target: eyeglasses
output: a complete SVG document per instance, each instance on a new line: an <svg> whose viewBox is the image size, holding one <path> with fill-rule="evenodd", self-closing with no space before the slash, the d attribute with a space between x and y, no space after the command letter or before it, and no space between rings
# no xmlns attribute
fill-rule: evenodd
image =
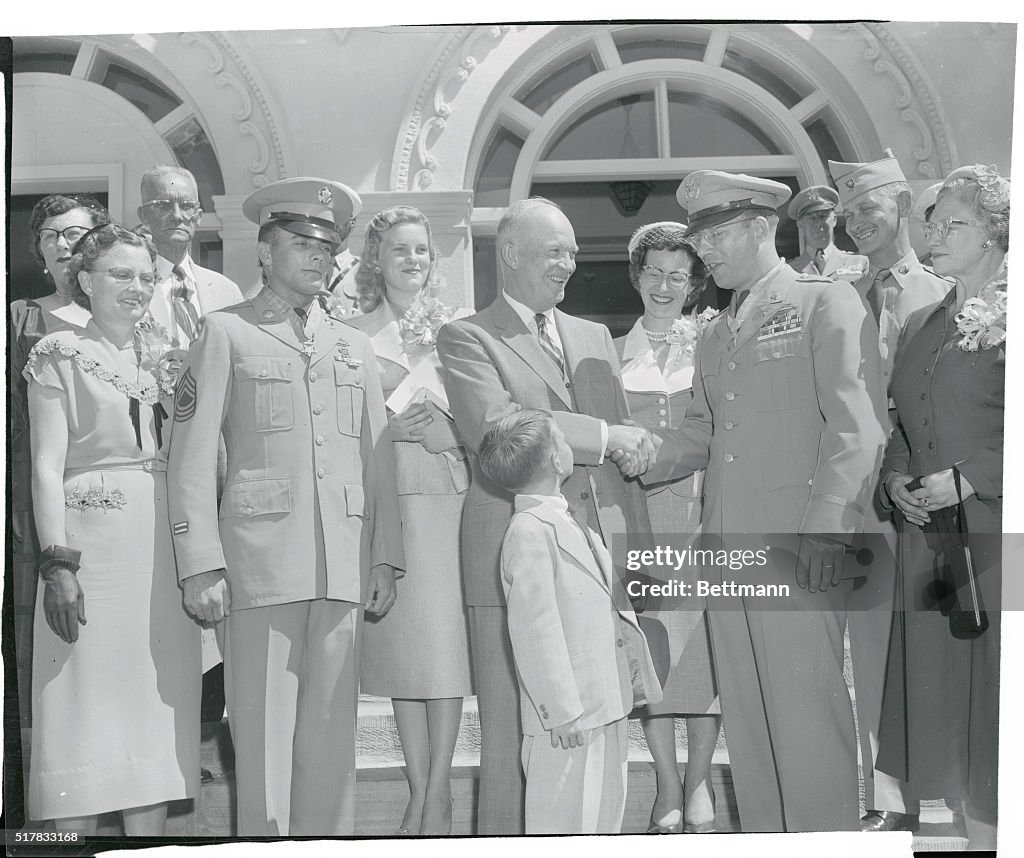
<svg viewBox="0 0 1024 858"><path fill-rule="evenodd" d="M690 279L690 274L682 271L677 271L665 272L659 268L649 265L644 265L641 269L640 278L646 285L654 287L660 287L663 282L667 281L669 285L675 288L682 288L686 286Z"/></svg>
<svg viewBox="0 0 1024 858"><path fill-rule="evenodd" d="M145 288L152 289L155 285L156 279L154 273L138 273L130 269L122 268L111 268L102 273L108 274L115 282L121 286L128 286L137 278L141 286Z"/></svg>
<svg viewBox="0 0 1024 858"><path fill-rule="evenodd" d="M43 228L38 231L38 237L40 242L50 244L55 244L62 235L69 247L73 247L79 239L92 229L89 227L75 226L71 226L61 230L57 230L50 228Z"/></svg>
<svg viewBox="0 0 1024 858"><path fill-rule="evenodd" d="M181 200L155 199L143 203L143 207L152 207L160 217L166 217L174 213L176 207L185 218L193 218L198 215L201 210L201 204L193 200Z"/></svg>
<svg viewBox="0 0 1024 858"><path fill-rule="evenodd" d="M925 222L922 226L922 232L925 239L929 241L934 237L941 240L947 236L950 230L954 225L972 227L981 229L981 225L977 223L960 220L952 217L948 217L936 222Z"/></svg>
<svg viewBox="0 0 1024 858"><path fill-rule="evenodd" d="M734 220L717 227L704 229L685 237L683 241L690 249L696 252L700 246L702 241L707 243L712 247L716 247L724 238L728 229L734 226L754 220L758 216L753 216Z"/></svg>

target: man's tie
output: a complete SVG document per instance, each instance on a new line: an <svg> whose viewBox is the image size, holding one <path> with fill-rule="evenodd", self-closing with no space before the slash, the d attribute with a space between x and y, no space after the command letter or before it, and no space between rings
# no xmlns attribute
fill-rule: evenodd
<svg viewBox="0 0 1024 858"><path fill-rule="evenodd" d="M189 344L196 338L199 315L191 300L193 294L187 273L181 265L174 265L172 271L176 283L172 291L172 306L176 324Z"/></svg>
<svg viewBox="0 0 1024 858"><path fill-rule="evenodd" d="M820 248L814 253L814 264L819 275L823 275L825 270L825 254L824 249Z"/></svg>
<svg viewBox="0 0 1024 858"><path fill-rule="evenodd" d="M544 350L554 362L563 376L565 372L564 359L561 351L548 332L547 327L547 317L542 313L536 313L535 318L537 326L539 342Z"/></svg>
<svg viewBox="0 0 1024 858"><path fill-rule="evenodd" d="M882 309L885 303L885 296L886 288L884 284L886 280L890 277L890 269L880 269L877 273L872 283L867 292L868 301L877 323L879 323Z"/></svg>

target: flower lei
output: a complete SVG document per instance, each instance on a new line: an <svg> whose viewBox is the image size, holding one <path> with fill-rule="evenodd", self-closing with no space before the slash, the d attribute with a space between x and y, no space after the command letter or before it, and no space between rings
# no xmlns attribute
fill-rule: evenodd
<svg viewBox="0 0 1024 858"><path fill-rule="evenodd" d="M185 354L176 338L172 338L166 329L148 315L135 324L135 342L140 361L140 368L151 373L162 394L169 396L173 395Z"/></svg>
<svg viewBox="0 0 1024 858"><path fill-rule="evenodd" d="M963 335L957 345L963 351L976 352L980 349L986 350L1001 344L1007 339L1007 280L1001 279L988 284L980 291L978 296L966 300L960 312L956 314L955 319L958 331Z"/></svg>
<svg viewBox="0 0 1024 858"><path fill-rule="evenodd" d="M417 296L399 321L399 334L404 346L435 347L437 334L441 327L453 318L456 309L444 305L424 289Z"/></svg>

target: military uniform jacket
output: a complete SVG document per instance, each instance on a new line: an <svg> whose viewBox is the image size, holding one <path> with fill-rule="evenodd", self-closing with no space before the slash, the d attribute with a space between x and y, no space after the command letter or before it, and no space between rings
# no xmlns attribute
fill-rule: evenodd
<svg viewBox="0 0 1024 858"><path fill-rule="evenodd" d="M851 537L861 529L881 457L885 408L881 387L875 324L854 289L846 283L800 275L781 262L769 275L764 288L752 291L748 301L755 302L734 338L725 312L710 321L697 347L693 400L680 430L667 438L652 469L643 478L646 483L677 477L706 465L703 528L705 533L825 534Z"/></svg>
<svg viewBox="0 0 1024 858"><path fill-rule="evenodd" d="M603 459L601 421L619 425L629 414L612 340L606 327L555 310L554 319L564 351L567 379L562 376L533 333L502 296L478 314L446 324L438 334L437 354L446 372L444 382L453 416L469 455L472 477L463 514L463 573L467 605L498 606L505 604L498 566L502 539L513 513L513 496L488 479L479 466L478 451L484 435L494 421L523 407L550 410L573 452L576 466L561 490L580 518L601 535L621 568L626 543L621 534L650 541L650 524L642 486L635 480L625 482L611 459Z"/></svg>
<svg viewBox="0 0 1024 858"><path fill-rule="evenodd" d="M924 307L933 305L942 299L951 287L952 283L940 277L920 263L914 251L910 250L906 255L895 263L889 270L896 289L886 291L878 325L878 349L882 359L881 364L883 383L887 391L890 386L897 345L903 330L911 314ZM867 295L878 271L873 268L854 284L865 305L869 307Z"/></svg>
<svg viewBox="0 0 1024 858"><path fill-rule="evenodd" d="M179 580L220 567L226 568L234 610L324 597L362 603L368 570L382 564L402 569L404 564L393 453L375 359L367 336L313 308L320 320L312 335L312 356L303 353L303 337L289 316L295 312L266 287L251 300L205 316L178 383L168 471L170 515ZM222 430L227 450L227 479L218 511L216 491L217 438Z"/></svg>
<svg viewBox="0 0 1024 858"><path fill-rule="evenodd" d="M849 282L853 282L860 278L863 273L867 271L869 263L867 257L841 250L831 243L825 249L825 264L824 271L819 274L814 263L813 254L804 253L788 262L789 266L799 273L823 277L834 280L839 279Z"/></svg>

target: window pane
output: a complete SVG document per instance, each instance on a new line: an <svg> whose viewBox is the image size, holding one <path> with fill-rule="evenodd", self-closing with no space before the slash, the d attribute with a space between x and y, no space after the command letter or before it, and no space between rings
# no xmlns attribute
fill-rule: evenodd
<svg viewBox="0 0 1024 858"><path fill-rule="evenodd" d="M607 102L589 111L577 120L557 138L544 155L542 160L593 159L605 159L657 157L654 95L650 92L627 96Z"/></svg>
<svg viewBox="0 0 1024 858"><path fill-rule="evenodd" d="M805 129L810 137L823 164L830 160L840 161L844 160L840 149L825 120L820 118L807 125Z"/></svg>
<svg viewBox="0 0 1024 858"><path fill-rule="evenodd" d="M627 63L651 59L666 58L702 61L707 45L696 42L661 39L637 39L639 40L623 42L617 46L622 63Z"/></svg>
<svg viewBox="0 0 1024 858"><path fill-rule="evenodd" d="M736 111L716 100L692 93L670 92L668 97L671 147L671 155L675 157L776 155L781 153L779 147L756 125Z"/></svg>
<svg viewBox="0 0 1024 858"><path fill-rule="evenodd" d="M502 207L509 205L509 189L514 169L524 143L522 139L505 128L499 128L483 160L475 189L474 207Z"/></svg>
<svg viewBox="0 0 1024 858"><path fill-rule="evenodd" d="M726 51L722 64L723 68L734 72L752 81L773 95L788 108L792 108L810 92L798 92L794 82L788 82L758 63L733 51Z"/></svg>
<svg viewBox="0 0 1024 858"><path fill-rule="evenodd" d="M514 97L535 112L542 115L559 97L576 85L597 73L597 66L589 53L552 72L543 74L539 82L528 84L533 87L525 89Z"/></svg>
<svg viewBox="0 0 1024 858"><path fill-rule="evenodd" d="M191 118L176 128L165 137L180 164L192 172L198 184L200 200L203 208L208 211L214 211L212 196L224 194L224 182L216 155L205 133L195 118Z"/></svg>
<svg viewBox="0 0 1024 858"><path fill-rule="evenodd" d="M16 54L14 58L13 69L15 73L29 73L40 72L70 75L76 59L76 54L72 52L42 52L40 53Z"/></svg>
<svg viewBox="0 0 1024 858"><path fill-rule="evenodd" d="M154 123L165 116L181 104L180 100L171 92L155 81L133 69L112 61L107 67L106 73L101 82L103 86L114 91L133 104Z"/></svg>

